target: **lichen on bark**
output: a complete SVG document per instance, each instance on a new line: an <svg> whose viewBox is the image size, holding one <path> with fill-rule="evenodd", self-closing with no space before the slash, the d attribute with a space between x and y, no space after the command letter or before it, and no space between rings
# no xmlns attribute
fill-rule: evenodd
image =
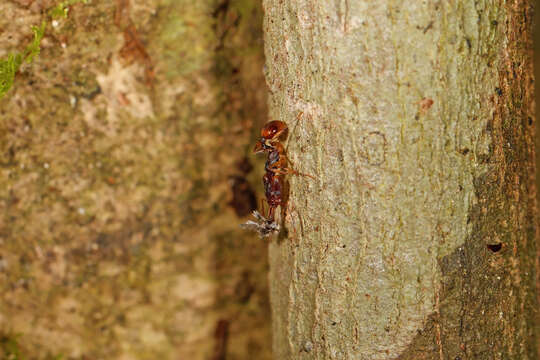
<svg viewBox="0 0 540 360"><path fill-rule="evenodd" d="M286 121L291 129L288 153L300 171L313 174L318 179L293 178L285 223L288 237L270 246L274 355L279 359L300 358L312 359L475 358L535 358L533 330L534 289L535 217L532 176L534 169L530 28L530 9L526 1L507 6L493 1L427 2L310 1L290 2L266 0L264 28L271 115L275 119ZM502 252L493 252L488 245L502 245ZM495 341L496 335L504 333L504 341Z"/></svg>

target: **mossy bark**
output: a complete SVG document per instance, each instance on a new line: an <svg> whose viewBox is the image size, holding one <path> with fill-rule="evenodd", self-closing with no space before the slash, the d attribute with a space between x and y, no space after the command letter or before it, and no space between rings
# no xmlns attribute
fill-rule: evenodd
<svg viewBox="0 0 540 360"><path fill-rule="evenodd" d="M531 2L470 1L436 2L416 1L263 1L265 44L271 117L289 123L289 155L298 171L315 175L316 181L306 177L292 177L284 225L286 232L270 246L270 280L273 321L273 347L275 359L536 359L535 320L536 189L534 182L534 126L531 32L532 18Z"/></svg>
<svg viewBox="0 0 540 360"><path fill-rule="evenodd" d="M46 13L55 1L12 0L0 3L0 57L17 50L21 51L32 38L30 27L48 21L40 56L18 73L13 88L0 101L0 293L0 357L17 353L31 360L62 355L64 359L219 359L270 358L265 244L240 230L238 225L255 205L250 183L256 180L246 159L253 130L266 120L266 100L264 87L260 4L245 0L162 1L94 0L69 7L68 17L51 21Z"/></svg>

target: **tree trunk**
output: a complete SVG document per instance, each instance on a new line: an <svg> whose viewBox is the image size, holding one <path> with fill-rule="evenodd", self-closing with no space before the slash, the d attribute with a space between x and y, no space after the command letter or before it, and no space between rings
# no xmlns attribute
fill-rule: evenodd
<svg viewBox="0 0 540 360"><path fill-rule="evenodd" d="M534 168L534 125L531 32L532 9L528 1L405 1L290 1L264 0L264 29L271 118L286 121L290 128L288 153L297 170L316 177L292 177L284 225L286 234L270 245L270 278L274 359L537 359L534 331L536 234Z"/></svg>
<svg viewBox="0 0 540 360"><path fill-rule="evenodd" d="M0 101L0 294L0 358L46 359L62 355L64 359L270 359L267 289L266 245L240 229L238 225L256 204L248 180L260 182L245 159L251 148L250 136L266 119L262 47L262 8L250 0L145 1L123 0L62 1L73 4L65 17L52 18L50 10L61 1L10 0L0 2L0 58L25 48L32 39L30 26L48 22L40 55L20 69L9 92Z"/></svg>

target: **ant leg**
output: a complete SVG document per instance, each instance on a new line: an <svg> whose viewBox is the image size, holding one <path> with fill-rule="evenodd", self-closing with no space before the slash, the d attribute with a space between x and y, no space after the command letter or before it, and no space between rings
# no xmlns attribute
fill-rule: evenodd
<svg viewBox="0 0 540 360"><path fill-rule="evenodd" d="M286 167L282 165L284 164L277 163L267 167L267 170L277 175L289 175L287 174L306 176L311 178L315 180L315 179L316 178L309 174L299 172L295 170L293 165L291 161L285 156L283 156L286 160L291 166L292 167Z"/></svg>
<svg viewBox="0 0 540 360"><path fill-rule="evenodd" d="M309 174L299 172L295 170L294 169L294 165L291 160L287 157L286 158L287 162L291 165L291 167L286 169L293 175L299 175L308 177L313 179L315 180L317 179L313 176Z"/></svg>
<svg viewBox="0 0 540 360"><path fill-rule="evenodd" d="M292 175L296 175L305 176L310 178L314 180L316 180L316 178L315 177L311 175L306 173L302 173L297 171L293 169L289 169L289 171Z"/></svg>
<svg viewBox="0 0 540 360"><path fill-rule="evenodd" d="M281 169L270 169L274 174L281 175L289 175L287 174L294 175L299 175L308 177L315 180L317 179L313 176L309 174L299 172L295 170L291 167L290 168L288 167L283 170Z"/></svg>
<svg viewBox="0 0 540 360"><path fill-rule="evenodd" d="M270 223L274 223L274 221L275 215L274 215L276 208L275 206L271 206L270 204L269 208L267 221Z"/></svg>
<svg viewBox="0 0 540 360"><path fill-rule="evenodd" d="M263 214L264 216L265 212L264 200L262 197L260 200L260 204L261 214Z"/></svg>
<svg viewBox="0 0 540 360"><path fill-rule="evenodd" d="M302 111L300 111L298 115L296 117L296 121L294 125L294 126L289 133L285 149L287 150L288 148L291 134L293 134L296 128L296 127L300 121L300 119L304 116L304 112Z"/></svg>

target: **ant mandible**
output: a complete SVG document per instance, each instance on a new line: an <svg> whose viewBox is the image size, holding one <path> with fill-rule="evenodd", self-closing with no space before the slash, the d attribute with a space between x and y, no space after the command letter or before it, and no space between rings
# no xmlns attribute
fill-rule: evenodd
<svg viewBox="0 0 540 360"><path fill-rule="evenodd" d="M281 143L279 138L286 138L288 127L284 122L275 120L267 123L261 130L261 138L257 142L253 151L255 153L267 153L268 155L265 165L265 173L263 177L263 183L265 191L266 200L269 206L267 217L263 217L256 209L253 214L257 221L250 220L241 225L243 227L257 231L262 238L268 236L272 233L279 231L279 225L275 220L275 211L277 207L282 205L283 201L284 180L284 176L288 174L311 176L309 175L300 173L288 166L289 161L285 153L285 149Z"/></svg>

